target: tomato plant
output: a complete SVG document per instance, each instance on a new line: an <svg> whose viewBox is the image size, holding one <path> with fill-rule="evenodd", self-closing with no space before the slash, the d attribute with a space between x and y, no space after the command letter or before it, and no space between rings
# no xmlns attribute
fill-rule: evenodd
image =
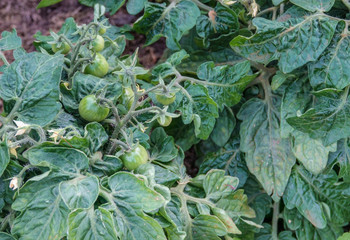
<svg viewBox="0 0 350 240"><path fill-rule="evenodd" d="M347 238L350 219L350 160L349 155L350 115L350 63L349 2L345 0L257 0L219 1L179 0L158 2L128 0L125 6L129 14L143 14L132 26L115 27L106 18L105 13L114 14L126 1L112 1L105 6L94 5L94 20L80 26L71 18L66 19L60 30L47 36L36 33L34 44L37 50L29 53L24 50L16 30L2 32L0 40L0 57L3 63L0 69L0 96L4 109L0 116L0 239L122 239L169 240L224 239L246 240L279 239L297 240L321 239L334 240ZM164 36L167 49L159 62L148 70L138 60L138 52L124 51L131 34L145 34L145 45L151 45ZM51 48L52 43L71 48L66 52ZM58 1L42 0L38 7L45 7ZM4 51L12 51L15 60L11 62L5 56ZM80 1L88 6L103 1ZM105 44L98 46L96 40L102 38Z"/></svg>

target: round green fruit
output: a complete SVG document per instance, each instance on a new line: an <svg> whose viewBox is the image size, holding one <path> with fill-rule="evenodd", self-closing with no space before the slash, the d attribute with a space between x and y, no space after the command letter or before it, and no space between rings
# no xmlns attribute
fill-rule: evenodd
<svg viewBox="0 0 350 240"><path fill-rule="evenodd" d="M175 93L169 93L167 94L156 94L156 98L158 102L164 105L169 105L174 102L176 98Z"/></svg>
<svg viewBox="0 0 350 240"><path fill-rule="evenodd" d="M121 156L121 160L122 160L125 167L130 171L135 169L139 167L140 165L145 164L146 164L149 158L147 150L141 145L137 143L136 147L135 147L129 151L128 151L123 155Z"/></svg>
<svg viewBox="0 0 350 240"><path fill-rule="evenodd" d="M92 63L91 63L85 68L84 73L94 75L94 76L102 78L103 77L107 74L109 66L109 65L104 56L99 53L96 53L96 56Z"/></svg>
<svg viewBox="0 0 350 240"><path fill-rule="evenodd" d="M106 28L102 27L99 29L99 34L102 35L106 33Z"/></svg>
<svg viewBox="0 0 350 240"><path fill-rule="evenodd" d="M134 93L132 89L133 88L127 87L125 88L123 88L123 92L121 96L121 103L127 107L127 109L130 109L134 101Z"/></svg>
<svg viewBox="0 0 350 240"><path fill-rule="evenodd" d="M108 116L109 112L109 108L99 105L96 98L94 95L88 95L82 99L79 104L79 113L82 118L89 122L99 122L103 120Z"/></svg>
<svg viewBox="0 0 350 240"><path fill-rule="evenodd" d="M102 36L98 35L97 35L96 39L92 42L92 50L96 52L99 52L103 50L104 48L105 41Z"/></svg>
<svg viewBox="0 0 350 240"><path fill-rule="evenodd" d="M55 53L62 50L61 54L62 53L63 54L67 54L70 50L71 49L68 43L65 42L61 44L60 47L57 47L57 44L52 44L51 47L53 52Z"/></svg>
<svg viewBox="0 0 350 240"><path fill-rule="evenodd" d="M163 123L161 120L161 118L157 118L158 123L162 126L165 127L169 126L171 124L172 120L173 119L169 116L165 116L165 119Z"/></svg>

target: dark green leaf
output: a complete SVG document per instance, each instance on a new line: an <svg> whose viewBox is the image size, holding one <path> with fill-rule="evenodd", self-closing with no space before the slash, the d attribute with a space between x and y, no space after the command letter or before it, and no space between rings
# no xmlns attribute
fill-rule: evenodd
<svg viewBox="0 0 350 240"><path fill-rule="evenodd" d="M79 0L79 3L90 7L94 7L95 4L100 4L106 7L106 10L112 15L113 15L124 5L125 1L126 0L117 0L113 1L107 0Z"/></svg>
<svg viewBox="0 0 350 240"><path fill-rule="evenodd" d="M217 146L222 147L226 144L230 137L236 125L236 120L231 110L227 108L224 108L216 122L215 126L210 136L210 138Z"/></svg>
<svg viewBox="0 0 350 240"><path fill-rule="evenodd" d="M134 25L134 29L139 33L146 34L147 39L145 45L149 45L157 41L162 36L166 37L166 43L169 48L175 50L180 48L178 41L179 41L184 33L189 30L195 25L196 21L200 14L198 7L193 2L186 0L178 2L172 2L168 7L164 4L152 3L149 2L145 4L145 12L142 18L139 19Z"/></svg>
<svg viewBox="0 0 350 240"><path fill-rule="evenodd" d="M339 183L335 184L337 181L337 174L333 171L316 176L312 175L299 165L293 172L291 176L283 199L286 206L289 209L297 208L302 215L307 219L316 227L321 229L327 227L327 219L328 213L332 222L341 226L343 224L350 220L350 214L349 210L350 205L349 196L346 196L348 187L346 183Z"/></svg>
<svg viewBox="0 0 350 240"><path fill-rule="evenodd" d="M218 86L212 85L208 85L208 90L209 94L218 105L218 107L222 110L224 106L231 107L239 102L241 98L242 93L246 87L257 75L248 75L250 69L250 65L249 61L245 61L232 66L227 65L221 66L215 66L215 62L208 62L201 65L198 69L197 74L200 79L219 84Z"/></svg>
<svg viewBox="0 0 350 240"><path fill-rule="evenodd" d="M350 111L350 101L348 98L348 88L343 92L333 89L324 89L314 93L316 98L314 101L314 107L308 110L300 116L292 117L287 119L288 123L298 130L309 134L313 138L318 138L322 139L324 145L327 146L339 140L350 136L350 121L348 121L347 113Z"/></svg>
<svg viewBox="0 0 350 240"><path fill-rule="evenodd" d="M58 86L61 78L61 74L63 63L63 55L50 56L35 52L26 54L26 55L19 59L14 61L4 72L4 73L0 78L0 94L3 100L8 101L12 100L16 101L18 120L28 123L36 124L44 126L51 122L54 119L61 107L59 100L59 90Z"/></svg>
<svg viewBox="0 0 350 240"><path fill-rule="evenodd" d="M217 152L212 153L205 156L204 160L200 167L199 172L200 174L204 174L213 169L221 169L225 170L225 173L231 176L239 178L239 183L238 187L242 187L247 179L249 174L249 172L245 164L244 159L243 153L239 150L239 144L237 144L237 140L232 140L232 142L227 143L224 148L221 149Z"/></svg>
<svg viewBox="0 0 350 240"><path fill-rule="evenodd" d="M350 61L349 57L350 51L348 47L350 44L350 35L346 31L344 22L340 22L337 29L336 33L329 46L317 61L313 62L308 65L309 71L310 82L313 87L327 87L336 88L340 90L349 85L350 83L350 69L348 66L350 65Z"/></svg>
<svg viewBox="0 0 350 240"><path fill-rule="evenodd" d="M350 182L350 150L349 141L347 138L337 142L337 149L334 153L330 153L329 158L330 163L337 162L335 163L339 164L340 170L338 174L341 179L342 177L345 182Z"/></svg>
<svg viewBox="0 0 350 240"><path fill-rule="evenodd" d="M0 232L0 239L5 240L16 240L14 237L9 234L4 232Z"/></svg>
<svg viewBox="0 0 350 240"><path fill-rule="evenodd" d="M0 142L0 177L1 177L10 161L10 154L9 149L7 145L6 138L5 139L5 140Z"/></svg>
<svg viewBox="0 0 350 240"><path fill-rule="evenodd" d="M203 38L204 44L208 46L210 42L215 41L226 42L233 38L234 33L239 29L239 25L238 18L235 12L229 8L222 5L218 3L215 8L215 16L209 16L201 15L198 19L196 25L196 29L199 36ZM227 37L227 41L225 41Z"/></svg>
<svg viewBox="0 0 350 240"><path fill-rule="evenodd" d="M110 212L103 208L99 208L95 210L91 208L89 209L78 209L70 213L68 219L69 226L68 235L68 239L76 239L95 240L99 239L110 240L114 240L119 239L118 236L112 215Z"/></svg>
<svg viewBox="0 0 350 240"><path fill-rule="evenodd" d="M69 209L64 203L59 194L58 188L59 182L66 180L66 177L52 175L38 181L29 181L21 188L19 193L16 197L15 201L12 205L13 209L22 213L13 221L12 233L17 237L28 240L47 239L60 239L66 235L67 229L67 218L69 213Z"/></svg>
<svg viewBox="0 0 350 240"><path fill-rule="evenodd" d="M302 0L291 0L292 3L305 9L312 12L319 11L325 12L329 11L332 7L335 1L336 0L306 0L308 1Z"/></svg>
<svg viewBox="0 0 350 240"><path fill-rule="evenodd" d="M104 154L103 159L98 159L93 163L92 167L94 174L95 174L101 177L105 175L109 176L115 173L116 172L120 171L123 167L124 166L121 160L117 157L115 156L105 155Z"/></svg>
<svg viewBox="0 0 350 240"><path fill-rule="evenodd" d="M47 147L38 145L37 147L32 148L24 153L25 157L29 159L30 163L35 166L43 166L57 169L61 172L70 175L74 173L79 173L80 171L88 168L88 159L84 153L75 149L71 148L48 146Z"/></svg>
<svg viewBox="0 0 350 240"><path fill-rule="evenodd" d="M152 218L146 215L144 215L142 211L150 212L160 208L165 202L163 196L146 186L144 181L139 179L131 173L123 172L119 172L109 178L108 183L112 191L110 195L108 195L112 200L114 216L117 222L117 229L119 229L119 238L127 240L139 239L152 240L164 240L166 239L159 223Z"/></svg>
<svg viewBox="0 0 350 240"><path fill-rule="evenodd" d="M195 128L195 133L198 138L204 139L204 140L208 138L213 129L215 124L215 120L218 116L218 109L217 105L213 99L209 96L208 91L204 86L200 85L193 85L187 84L186 90L192 98L190 99L184 97L181 108L182 115L182 119L185 124L190 124L193 120Z"/></svg>
<svg viewBox="0 0 350 240"><path fill-rule="evenodd" d="M330 43L337 25L338 21L329 18L324 15L318 13L304 18L295 18L286 22L282 22L272 21L261 18L257 18L253 19L253 23L257 28L257 32L254 36L250 37L239 36L233 39L230 44L232 48L243 56L249 59L260 63L267 64L274 60L279 60L278 65L282 72L288 73L304 65L309 62L317 60L318 58Z"/></svg>
<svg viewBox="0 0 350 240"><path fill-rule="evenodd" d="M71 209L85 208L86 209L90 208L95 202L98 196L99 192L99 182L96 176L80 176L65 182L61 182L59 186L60 195L67 206Z"/></svg>
<svg viewBox="0 0 350 240"><path fill-rule="evenodd" d="M295 162L288 139L282 139L280 135L280 125L278 117L273 110L274 106L267 104L262 100L254 98L244 104L237 116L242 122L240 131L241 141L241 151L245 152L247 165L249 169L257 178L263 186L266 191L274 200L278 200L283 194L288 181L291 170Z"/></svg>
<svg viewBox="0 0 350 240"><path fill-rule="evenodd" d="M178 155L178 151L175 145L173 137L167 135L164 130L164 129L160 127L153 130L150 138L152 145L152 149L150 158L151 160L155 160L161 162L168 162L172 160Z"/></svg>

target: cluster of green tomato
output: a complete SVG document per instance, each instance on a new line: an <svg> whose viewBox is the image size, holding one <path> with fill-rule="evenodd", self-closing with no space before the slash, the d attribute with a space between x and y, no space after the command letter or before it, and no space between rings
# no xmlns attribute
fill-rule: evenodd
<svg viewBox="0 0 350 240"><path fill-rule="evenodd" d="M100 122L107 118L111 109L101 104L95 95L87 95L79 102L79 115L85 120L89 122ZM93 75L97 77L103 77L107 74L109 66L103 55L98 53L104 49L104 38L101 36L107 31L103 28L101 28L98 34L91 44L91 50L95 53L95 57L92 63L88 64L84 70L84 73ZM148 163L149 155L146 149L138 143L131 148L125 151L121 158L125 167L129 170L133 170L143 164ZM119 100L121 104L125 106L129 109L133 106L135 92L129 87L123 87L123 93ZM156 94L156 99L160 104L169 105L175 101L175 93L169 93L167 94ZM65 41L59 46L56 44L52 44L52 49L55 53L59 51L63 54L67 54L71 48ZM157 120L159 124L165 127L170 125L172 118L169 116L165 116L165 120L162 121L158 118Z"/></svg>
<svg viewBox="0 0 350 240"><path fill-rule="evenodd" d="M96 37L92 42L91 46L93 47L90 49L96 53L94 60L90 64L85 67L84 73L93 75L97 77L103 77L107 74L109 66L107 61L102 54L98 53L104 49L105 41L103 37L100 35L102 35L106 32L106 28L100 28L99 33ZM63 54L67 54L70 50L71 48L68 43L64 42L59 46L59 48L57 44L52 44L52 49L55 53L59 51Z"/></svg>
<svg viewBox="0 0 350 240"><path fill-rule="evenodd" d="M79 106L79 113L81 117L85 120L89 122L93 122L94 121L99 122L105 119L108 115L110 111L108 107L101 105L95 95L87 95L80 101ZM128 150L121 156L124 166L129 170L133 170L143 164L147 163L149 156L147 151L141 144L136 144L135 146ZM134 100L134 93L130 87L125 88L121 97L121 102L126 103L129 110ZM163 95L155 95L158 102L164 105L169 105L175 101L175 94L171 94L170 97ZM171 124L172 118L166 115L165 120L162 124L158 118L158 123L165 127Z"/></svg>

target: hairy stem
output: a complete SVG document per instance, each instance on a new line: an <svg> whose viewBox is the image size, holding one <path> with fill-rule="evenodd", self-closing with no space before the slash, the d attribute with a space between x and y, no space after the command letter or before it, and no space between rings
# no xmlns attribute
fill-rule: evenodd
<svg viewBox="0 0 350 240"><path fill-rule="evenodd" d="M274 202L273 207L273 211L272 228L272 239L274 240L278 240L278 225L279 213L279 209L280 201L276 202Z"/></svg>
<svg viewBox="0 0 350 240"><path fill-rule="evenodd" d="M265 9L257 14L256 17L262 16L263 15L267 13L276 11L278 8L276 7L272 7Z"/></svg>
<svg viewBox="0 0 350 240"><path fill-rule="evenodd" d="M200 9L210 12L208 11L213 11L215 10L211 7L204 4L198 0L192 0L193 4L194 2Z"/></svg>

